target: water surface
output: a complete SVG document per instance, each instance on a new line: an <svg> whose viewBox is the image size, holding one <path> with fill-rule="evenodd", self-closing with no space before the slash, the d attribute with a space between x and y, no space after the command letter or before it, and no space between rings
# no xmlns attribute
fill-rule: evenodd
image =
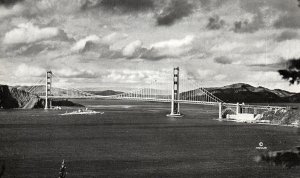
<svg viewBox="0 0 300 178"><path fill-rule="evenodd" d="M253 161L253 157L263 151L255 149L260 141L270 150L289 149L294 146L300 145L300 139L295 128L261 125L257 125L229 122L221 122L214 120L218 115L217 108L209 106L191 105L181 105L181 110L185 116L179 120L166 117L169 112L169 104L165 103L110 101L96 100L77 100L77 102L87 105L97 111L104 111L104 115L81 115L63 116L59 115L67 110L72 111L77 108L66 108L61 111L27 110L0 110L0 160L5 160L6 169L4 177L30 178L57 177L61 161L65 160L67 165L68 177L76 178L103 177L236 177L299 177L300 173L299 167L288 170L278 167L274 167L264 164L258 164Z"/></svg>

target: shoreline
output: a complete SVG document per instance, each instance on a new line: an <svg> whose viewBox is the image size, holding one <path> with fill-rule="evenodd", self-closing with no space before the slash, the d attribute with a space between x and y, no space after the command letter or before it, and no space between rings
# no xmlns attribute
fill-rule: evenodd
<svg viewBox="0 0 300 178"><path fill-rule="evenodd" d="M300 128L300 127L299 123L298 125L294 124L280 124L270 123L255 121L241 121L234 119L214 119L220 121L224 122L222 121L231 122L241 123L252 124L263 125L278 126L285 127Z"/></svg>

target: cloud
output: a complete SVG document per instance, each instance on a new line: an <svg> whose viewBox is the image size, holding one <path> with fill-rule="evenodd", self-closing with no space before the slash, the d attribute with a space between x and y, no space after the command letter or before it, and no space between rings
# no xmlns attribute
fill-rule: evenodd
<svg viewBox="0 0 300 178"><path fill-rule="evenodd" d="M110 34L106 36L105 36L101 39L103 43L110 44L112 44L119 41L127 38L128 36L128 35L124 33L120 33L114 32Z"/></svg>
<svg viewBox="0 0 300 178"><path fill-rule="evenodd" d="M227 78L227 75L223 74L220 74L215 76L214 75L214 79L218 81L221 81Z"/></svg>
<svg viewBox="0 0 300 178"><path fill-rule="evenodd" d="M55 74L59 76L59 77L66 78L96 78L97 76L93 71L89 70L73 68L68 67L64 67L64 68L56 70L53 70Z"/></svg>
<svg viewBox="0 0 300 178"><path fill-rule="evenodd" d="M170 0L166 1L162 0L83 0L81 6L81 10L86 11L92 9L97 9L101 8L102 11L112 11L114 14L119 13L123 14L124 13L134 13L138 12L142 13L146 11L151 12L155 14L156 22L157 26L168 26L173 24L177 21L181 19L190 15L193 11L194 5L195 5L194 1Z"/></svg>
<svg viewBox="0 0 300 178"><path fill-rule="evenodd" d="M274 71L284 68L286 66L286 62L278 62L280 63L268 64L257 64L249 65L250 68L251 66L251 70L254 71Z"/></svg>
<svg viewBox="0 0 300 178"><path fill-rule="evenodd" d="M34 43L26 45L18 45L15 47L9 49L11 50L5 50L9 53L8 54L14 55L29 56L33 55L35 56L41 52L45 50L53 50L56 48L52 46L52 48L50 45L38 42L36 43ZM11 51L13 52L10 52Z"/></svg>
<svg viewBox="0 0 300 178"><path fill-rule="evenodd" d="M192 49L192 44L195 38L194 36L188 35L182 39L173 39L159 42L151 44L149 47L143 46L143 42L140 40L133 41L129 43L120 49L112 49L110 44L104 43L105 40L102 39L95 35L91 35L78 41L79 42L75 43L71 49L71 51L81 53L92 52L99 55L100 58L113 59L125 58L128 59L136 59L141 58L139 59L154 60L159 60L170 57L178 57L187 53Z"/></svg>
<svg viewBox="0 0 300 178"><path fill-rule="evenodd" d="M129 36L128 35L123 33L118 33L114 32L102 38L96 35L90 35L77 41L71 48L71 51L75 52L79 52L82 53L92 51L97 52L97 51L101 53L103 57L103 54L103 53L107 54L110 51L114 51L110 49L112 45L125 39ZM104 56L108 56L106 55L104 55Z"/></svg>
<svg viewBox="0 0 300 178"><path fill-rule="evenodd" d="M26 64L22 63L24 64L20 64L17 68L14 73L16 75L14 76L21 77L41 77L45 75L46 70L40 67L34 66L30 66Z"/></svg>
<svg viewBox="0 0 300 178"><path fill-rule="evenodd" d="M85 53L85 54L89 53L93 53L93 55L97 55L99 57L97 58L112 59L116 59L120 58L125 57L131 58L128 53L126 53L126 49L124 55L122 54L122 50L118 49L113 50L111 46L118 42L122 41L123 39L127 38L127 34L113 33L108 35L101 38L96 35L91 35L81 39L76 42L71 48L71 52L80 53ZM127 50L129 50L129 46L128 48Z"/></svg>
<svg viewBox="0 0 300 178"><path fill-rule="evenodd" d="M131 12L142 11L154 8L154 4L153 0L84 0L81 7L84 11L85 10L93 8L102 7L104 11L105 10L117 11L126 12Z"/></svg>
<svg viewBox="0 0 300 178"><path fill-rule="evenodd" d="M25 11L25 10L24 6L23 6L19 4L15 4L17 5L12 6L14 7L8 8L5 6L0 6L0 19L9 17L18 15Z"/></svg>
<svg viewBox="0 0 300 178"><path fill-rule="evenodd" d="M122 51L122 54L126 57L128 58L139 57L140 53L141 53L142 45L143 45L142 41L138 40L133 42L132 42L124 47Z"/></svg>
<svg viewBox="0 0 300 178"><path fill-rule="evenodd" d="M250 76L249 74L246 79L247 81L267 83L277 82L280 81L281 78L278 72L276 71L257 71L253 72Z"/></svg>
<svg viewBox="0 0 300 178"><path fill-rule="evenodd" d="M279 57L280 58L287 59L296 58L300 58L300 52L299 54L300 44L300 40L298 39L294 39L296 40L287 40L280 43L277 46L274 50L273 54Z"/></svg>
<svg viewBox="0 0 300 178"><path fill-rule="evenodd" d="M159 68L161 69L159 70L131 70L129 69L109 70L102 72L101 78L103 82L105 82L112 83L110 82L119 83L130 83L143 84L148 83L148 84L155 81L159 79L160 82L163 82L168 81L170 73L164 69Z"/></svg>
<svg viewBox="0 0 300 178"><path fill-rule="evenodd" d="M209 78L212 78L216 73L216 71L209 69L204 69L200 70L201 69L197 70L197 74L199 75L196 76L196 80L201 80Z"/></svg>
<svg viewBox="0 0 300 178"><path fill-rule="evenodd" d="M75 43L71 49L71 51L76 51L83 52L88 50L91 49L93 44L100 42L100 38L96 35L91 35L86 37L82 39L81 39Z"/></svg>
<svg viewBox="0 0 300 178"><path fill-rule="evenodd" d="M214 58L214 61L217 63L226 65L227 64L232 64L233 61L227 57L223 56L218 57Z"/></svg>
<svg viewBox="0 0 300 178"><path fill-rule="evenodd" d="M11 6L16 5L14 4L24 1L22 0L0 0L0 7L1 5L6 6Z"/></svg>
<svg viewBox="0 0 300 178"><path fill-rule="evenodd" d="M299 17L300 13L298 12L292 13L294 12L290 12L286 14L281 16L274 24L275 27L278 28L289 28L296 29L300 28L300 24Z"/></svg>
<svg viewBox="0 0 300 178"><path fill-rule="evenodd" d="M57 38L61 40L68 40L67 34L64 31L54 27L50 27L40 28L36 26L31 23L23 23L18 25L18 27L6 33L3 40L3 44L7 44L11 45L16 44L26 44L39 41Z"/></svg>
<svg viewBox="0 0 300 178"><path fill-rule="evenodd" d="M141 57L142 58L150 60L157 60L170 57L178 57L185 54L190 51L191 51L193 42L194 42L195 37L192 35L187 35L185 38L181 39L173 39L166 41L158 42L153 44L145 51L144 52Z"/></svg>
<svg viewBox="0 0 300 178"><path fill-rule="evenodd" d="M263 20L263 16L261 12L259 11L251 18L253 19L239 20L235 21L234 24L233 31L237 33L251 33L255 32L260 29L264 27L265 26L265 22Z"/></svg>
<svg viewBox="0 0 300 178"><path fill-rule="evenodd" d="M157 17L156 20L156 24L159 26L167 26L172 25L177 21L191 14L194 6L190 2L186 1L178 0L172 0L162 11Z"/></svg>
<svg viewBox="0 0 300 178"><path fill-rule="evenodd" d="M291 40L297 38L299 38L299 34L295 31L286 30L286 31L281 32L279 36L277 36L275 40L278 42L286 41L287 40Z"/></svg>
<svg viewBox="0 0 300 178"><path fill-rule="evenodd" d="M221 17L218 16L213 16L215 17L211 17L210 16L209 21L206 27L206 28L212 30L217 30L223 27L225 23L225 21L219 18Z"/></svg>

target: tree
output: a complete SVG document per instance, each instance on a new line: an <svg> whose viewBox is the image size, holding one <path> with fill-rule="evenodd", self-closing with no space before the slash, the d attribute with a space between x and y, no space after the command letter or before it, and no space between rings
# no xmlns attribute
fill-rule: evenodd
<svg viewBox="0 0 300 178"><path fill-rule="evenodd" d="M278 70L279 74L281 75L283 79L287 80L291 83L289 84L295 84L295 83L299 84L300 82L300 59L291 59L287 61L287 65L286 69L280 70ZM299 1L300 3L300 0L298 0Z"/></svg>

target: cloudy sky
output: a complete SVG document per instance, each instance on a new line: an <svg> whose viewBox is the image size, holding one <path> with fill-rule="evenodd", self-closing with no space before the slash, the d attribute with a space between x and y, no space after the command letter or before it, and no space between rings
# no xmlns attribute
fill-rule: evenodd
<svg viewBox="0 0 300 178"><path fill-rule="evenodd" d="M77 88L123 88L140 87L155 81L165 82L170 81L172 68L176 66L180 67L184 78L191 81L196 81L203 86L220 86L240 82L272 88L278 88L300 92L299 86L289 86L288 81L283 81L277 72L278 69L285 68L285 61L291 58L300 58L300 10L296 0L168 0L0 0L0 83L13 85L22 84L33 84L45 75L45 71L50 69L60 78L59 83Z"/></svg>

